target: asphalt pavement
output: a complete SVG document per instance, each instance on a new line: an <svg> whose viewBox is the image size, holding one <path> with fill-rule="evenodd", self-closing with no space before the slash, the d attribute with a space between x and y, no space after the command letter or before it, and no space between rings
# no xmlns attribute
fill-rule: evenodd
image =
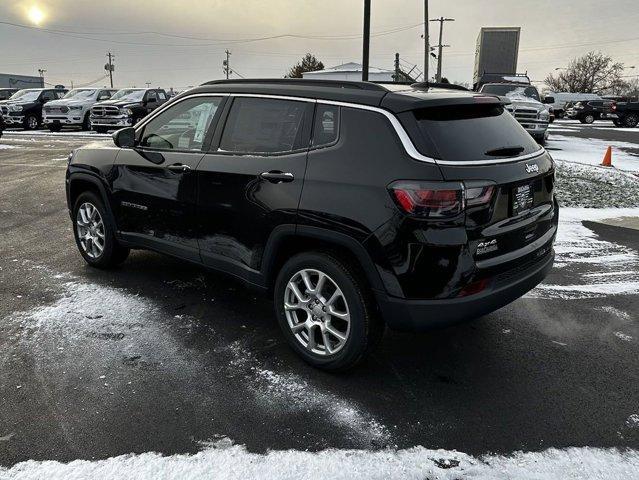
<svg viewBox="0 0 639 480"><path fill-rule="evenodd" d="M275 321L272 302L219 274L154 253L137 251L117 270L106 272L88 268L76 250L64 196L64 176L67 153L91 138L7 133L0 141L0 465L9 466L28 459L49 460L99 459L132 452L186 453L198 451L204 443L224 435L258 453L271 449L321 450L330 447L376 449L388 446L454 449L475 455L576 446L639 448L639 295L528 296L478 321L426 334L387 333L369 362L343 375L326 374L308 367L286 345ZM639 249L639 236L607 224L591 234L599 244L616 246L634 263ZM566 263L555 269L545 283L562 286L585 276L609 275L597 262ZM607 137L615 133L601 128L596 134ZM632 132L617 132L621 142Z"/></svg>

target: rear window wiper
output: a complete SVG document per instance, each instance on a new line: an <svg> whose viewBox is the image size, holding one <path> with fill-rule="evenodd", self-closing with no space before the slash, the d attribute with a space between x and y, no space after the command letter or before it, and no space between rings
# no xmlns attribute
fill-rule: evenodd
<svg viewBox="0 0 639 480"><path fill-rule="evenodd" d="M499 156L497 157L506 156L515 156L523 152L525 148L521 146L505 146L507 147L502 147L487 151L485 154L487 156Z"/></svg>

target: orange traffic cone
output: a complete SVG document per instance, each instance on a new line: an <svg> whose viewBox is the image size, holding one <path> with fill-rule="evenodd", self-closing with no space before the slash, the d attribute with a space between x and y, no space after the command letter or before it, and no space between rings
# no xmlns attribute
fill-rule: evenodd
<svg viewBox="0 0 639 480"><path fill-rule="evenodd" d="M612 167L612 148L609 146L603 159L603 161L601 165L605 167Z"/></svg>

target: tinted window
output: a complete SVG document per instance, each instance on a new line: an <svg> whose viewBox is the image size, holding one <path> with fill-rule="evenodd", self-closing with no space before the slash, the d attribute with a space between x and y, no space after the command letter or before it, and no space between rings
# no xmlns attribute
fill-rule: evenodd
<svg viewBox="0 0 639 480"><path fill-rule="evenodd" d="M313 138L312 145L315 147L319 147L332 144L336 142L339 136L339 107L331 105L326 105L318 104L316 111L313 130Z"/></svg>
<svg viewBox="0 0 639 480"><path fill-rule="evenodd" d="M165 150L201 151L206 134L214 118L222 99L221 97L197 97L176 103L149 122L144 128L141 140L141 145L146 147Z"/></svg>
<svg viewBox="0 0 639 480"><path fill-rule="evenodd" d="M419 128L424 137L424 141L419 148L422 154L444 160L461 161L496 159L501 157L516 156L532 153L541 149L537 143L501 105L487 104L475 104L438 107L419 110L414 112Z"/></svg>
<svg viewBox="0 0 639 480"><path fill-rule="evenodd" d="M148 91L146 97L147 101L153 101L153 100L157 101L157 95L155 91Z"/></svg>
<svg viewBox="0 0 639 480"><path fill-rule="evenodd" d="M295 150L301 147L302 141L303 122L306 106L306 102L273 99L255 98L236 98L229 114L220 145L220 150L233 152L254 153L281 153Z"/></svg>

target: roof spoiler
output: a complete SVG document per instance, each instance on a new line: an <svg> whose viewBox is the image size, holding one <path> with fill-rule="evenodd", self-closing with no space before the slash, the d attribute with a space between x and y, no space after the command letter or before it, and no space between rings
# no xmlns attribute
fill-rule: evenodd
<svg viewBox="0 0 639 480"><path fill-rule="evenodd" d="M431 88L437 88L453 90L466 91L470 91L465 87L458 85L449 83L433 82L418 82L416 83L412 83L410 86L415 89L422 90L427 90Z"/></svg>

